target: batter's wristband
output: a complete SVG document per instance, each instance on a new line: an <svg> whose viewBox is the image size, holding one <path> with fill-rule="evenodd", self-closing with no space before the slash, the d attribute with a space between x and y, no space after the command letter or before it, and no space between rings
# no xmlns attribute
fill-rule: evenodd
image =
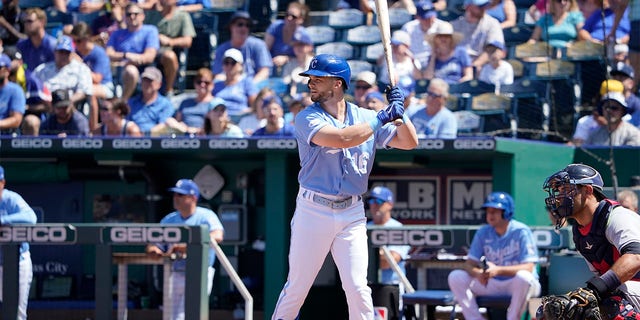
<svg viewBox="0 0 640 320"><path fill-rule="evenodd" d="M402 117L402 119L404 123L408 122L410 118L409 117L405 112Z"/></svg>
<svg viewBox="0 0 640 320"><path fill-rule="evenodd" d="M374 132L381 128L383 125L383 123L376 117L375 117L367 123L369 124L369 125Z"/></svg>

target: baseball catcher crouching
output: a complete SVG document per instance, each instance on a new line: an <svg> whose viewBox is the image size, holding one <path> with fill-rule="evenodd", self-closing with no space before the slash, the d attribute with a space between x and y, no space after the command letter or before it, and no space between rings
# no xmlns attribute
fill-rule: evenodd
<svg viewBox="0 0 640 320"><path fill-rule="evenodd" d="M619 291L601 301L596 292L588 288L579 288L562 295L552 295L542 297L542 302L536 313L536 320L640 320L640 314L634 308L622 295Z"/></svg>

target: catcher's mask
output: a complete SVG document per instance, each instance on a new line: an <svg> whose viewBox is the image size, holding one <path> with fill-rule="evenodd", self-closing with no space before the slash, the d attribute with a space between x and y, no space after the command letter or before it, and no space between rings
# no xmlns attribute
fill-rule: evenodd
<svg viewBox="0 0 640 320"><path fill-rule="evenodd" d="M594 194L599 201L606 198L603 192L603 181L601 175L592 167L582 164L570 164L570 165L548 177L543 184L543 188L549 195L545 200L545 204L547 208L557 220L557 226L561 225L564 219L572 215L574 205L573 196L577 193L578 186L585 185L592 185Z"/></svg>

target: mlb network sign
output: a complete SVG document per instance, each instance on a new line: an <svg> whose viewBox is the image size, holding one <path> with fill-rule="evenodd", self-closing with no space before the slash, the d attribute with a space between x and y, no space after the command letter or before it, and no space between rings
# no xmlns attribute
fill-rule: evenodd
<svg viewBox="0 0 640 320"><path fill-rule="evenodd" d="M414 176L396 177L376 176L371 178L371 188L380 185L387 187L393 192L395 198L392 217L405 224L436 224L471 225L484 223L484 212L481 207L486 197L492 190L492 177L488 175L474 175L472 176Z"/></svg>

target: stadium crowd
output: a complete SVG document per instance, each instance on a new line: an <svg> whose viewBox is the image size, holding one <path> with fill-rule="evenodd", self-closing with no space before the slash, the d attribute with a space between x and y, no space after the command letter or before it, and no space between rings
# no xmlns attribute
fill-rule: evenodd
<svg viewBox="0 0 640 320"><path fill-rule="evenodd" d="M216 11L215 1L201 0L54 0L49 7L24 7L19 0L3 1L0 23L0 135L109 136L152 136L175 135L227 137L270 136L292 136L291 124L297 112L311 103L305 78L300 76L316 53L342 54L337 44L350 46L345 53L354 74L349 91L349 100L363 108L380 108L386 104L383 91L391 81L380 48L379 32L375 25L375 1L358 0L340 1L326 12L327 20L310 19L311 11L304 1L281 4L286 10L275 13L266 28L258 28L257 20L242 8L231 13L227 23L218 25L217 36L228 31L229 37L212 48L213 52L189 52L197 35L192 16L204 10ZM564 140L573 145L640 145L640 101L637 94L639 38L630 31L639 25L638 1L629 1L627 9L617 0L538 0L523 7L512 0L465 0L459 1L399 0L389 2L390 9L403 14L404 20L392 22L392 55L397 76L396 83L405 91L407 111L423 138L454 138L459 134L482 134L490 130L466 125L480 114L463 99L459 88L474 81L488 84L488 94L515 93L506 89L534 77L532 61L516 57L516 47L549 44L553 53L545 59L559 60L566 58L572 46L585 42L603 45L601 76L586 78L607 80L590 86L600 87L599 92L588 99L578 96L574 115L565 130L574 135ZM185 72L186 58L193 55L212 56L208 64ZM71 15L73 22L60 25L48 23L53 13ZM503 125L510 127L524 116L512 108ZM335 27L330 16L339 12L354 18L341 21L343 27ZM515 27L530 30L525 39L512 40ZM362 26L370 27L369 31L363 30L359 40L355 31ZM547 90L536 103L550 98ZM564 103L551 97L549 103ZM579 81L580 75L574 75L571 81ZM546 130L543 121L536 128Z"/></svg>

